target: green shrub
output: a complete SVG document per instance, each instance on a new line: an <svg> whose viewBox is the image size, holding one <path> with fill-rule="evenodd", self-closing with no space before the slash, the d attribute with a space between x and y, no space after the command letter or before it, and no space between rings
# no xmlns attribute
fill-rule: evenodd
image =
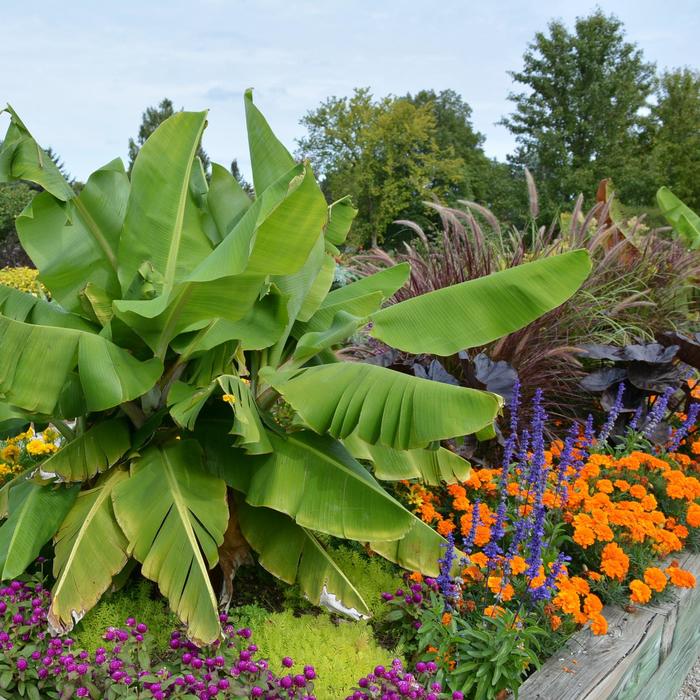
<svg viewBox="0 0 700 700"><path fill-rule="evenodd" d="M105 595L95 607L89 611L75 629L74 636L77 646L92 653L104 644L103 635L108 627L123 626L127 618L133 617L146 624L150 631L149 637L152 641L151 654L158 655L169 647L170 633L178 626L178 620L170 611L165 600L156 594L155 587L149 581L141 580L110 595Z"/></svg>
<svg viewBox="0 0 700 700"><path fill-rule="evenodd" d="M295 672L306 664L313 664L318 675L315 687L317 697L326 700L341 700L346 697L364 670L372 668L378 664L388 665L396 655L380 647L374 638L370 625L366 622L342 622L335 624L328 615L303 615L297 618L290 610L270 615L261 609L253 610L254 606L246 606L240 618L236 618L237 610L230 611L238 625L242 622L251 628L261 656L271 660L271 670L276 673L280 670L276 665L284 656L291 656L295 663Z"/></svg>
<svg viewBox="0 0 700 700"><path fill-rule="evenodd" d="M22 182L8 184L0 184L0 240L15 230L15 219L32 199L37 192Z"/></svg>

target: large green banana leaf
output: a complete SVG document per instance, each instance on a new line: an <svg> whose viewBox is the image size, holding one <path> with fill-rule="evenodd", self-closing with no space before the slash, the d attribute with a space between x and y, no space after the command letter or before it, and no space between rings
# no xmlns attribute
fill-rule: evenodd
<svg viewBox="0 0 700 700"><path fill-rule="evenodd" d="M465 481L469 478L471 467L469 463L458 455L443 447L431 449L396 450L379 444L370 444L362 440L354 433L343 439L343 443L354 458L373 462L375 476L382 480L395 481L417 479L431 485L439 485L443 483L457 483Z"/></svg>
<svg viewBox="0 0 700 700"><path fill-rule="evenodd" d="M88 409L92 411L104 410L143 395L155 384L162 372L162 363L155 358L141 363L127 352L100 336L71 328L31 325L0 316L0 395L11 404L25 410L49 415L55 413L62 391L71 373L76 367Z"/></svg>
<svg viewBox="0 0 700 700"><path fill-rule="evenodd" d="M215 226L217 234L216 244L220 243L232 230L235 225L252 203L250 199L233 176L230 171L216 163L212 163L212 174L206 199L206 204Z"/></svg>
<svg viewBox="0 0 700 700"><path fill-rule="evenodd" d="M662 214L678 233L690 250L700 249L700 217L666 187L661 187L657 192L656 196L657 202Z"/></svg>
<svg viewBox="0 0 700 700"><path fill-rule="evenodd" d="M328 224L325 231L325 238L332 244L338 246L344 243L350 230L352 223L358 212L358 210L353 207L351 198L347 196L335 201L329 208L329 217Z"/></svg>
<svg viewBox="0 0 700 700"><path fill-rule="evenodd" d="M0 110L0 114L5 111L10 115L11 121L3 141L0 146L0 182L12 182L18 180L25 180L37 184L61 201L68 201L76 195L61 173L59 169L46 152L40 148L32 136L13 109L8 105L4 110Z"/></svg>
<svg viewBox="0 0 700 700"><path fill-rule="evenodd" d="M340 537L358 540L366 540L371 538L392 540L402 537L410 525L411 516L401 505L386 493L364 467L354 460L341 444L331 438L301 431L283 437L269 431L268 437L273 449L269 456L258 458L257 464L250 466L250 482L246 489L246 501L253 506L265 506L287 514L303 527Z"/></svg>
<svg viewBox="0 0 700 700"><path fill-rule="evenodd" d="M281 513L267 508L255 508L241 501L238 507L239 520L243 534L252 547L257 551L259 563L273 575L290 584L297 583L302 591L312 603L325 606L336 612L340 612L355 618L368 615L368 610L365 602L355 587L348 579L316 537L313 532L296 524L292 519Z"/></svg>
<svg viewBox="0 0 700 700"><path fill-rule="evenodd" d="M294 160L287 150L274 134L263 116L253 103L252 88L245 91L245 108L250 156L253 173L253 183L257 197L280 177L294 166Z"/></svg>
<svg viewBox="0 0 700 700"><path fill-rule="evenodd" d="M463 349L484 345L522 328L544 314L560 305L574 294L585 280L591 269L591 262L586 250L577 250L522 265L415 297L377 311L370 316L373 323L371 335L391 346L415 354L452 355Z"/></svg>
<svg viewBox="0 0 700 700"><path fill-rule="evenodd" d="M298 337L304 332L315 332L327 330L338 312L343 311L362 318L378 310L382 302L389 298L407 282L410 272L410 266L406 263L401 263L346 285L329 293L319 308L306 324L300 324L299 330L294 333Z"/></svg>
<svg viewBox="0 0 700 700"><path fill-rule="evenodd" d="M250 387L250 382L237 376L229 375L223 375L218 378L218 382L230 404L234 414L234 420L230 433L237 436L234 445L243 449L248 454L257 455L270 453L272 449L257 409Z"/></svg>
<svg viewBox="0 0 700 700"><path fill-rule="evenodd" d="M259 350L272 346L278 341L288 323L287 306L287 297L282 295L274 287L262 299L258 300L250 311L238 321L228 321L224 319L216 319L199 331L182 334L171 343L172 348L187 358L193 357L231 340L239 340L242 351Z"/></svg>
<svg viewBox="0 0 700 700"><path fill-rule="evenodd" d="M131 445L130 434L126 420L117 418L98 423L84 433L65 445L43 462L40 468L42 479L55 479L66 482L87 481L115 464L129 449Z"/></svg>
<svg viewBox="0 0 700 700"><path fill-rule="evenodd" d="M355 431L362 440L404 450L425 447L436 441L473 433L494 421L502 400L494 394L422 379L380 367L361 363L338 363L324 366L266 374L264 378L285 398L306 424L319 434L328 433L339 439L345 438Z"/></svg>
<svg viewBox="0 0 700 700"><path fill-rule="evenodd" d="M61 524L77 495L80 487L76 485L70 487L62 486L51 488L40 485L31 481L24 480L17 482L9 492L9 516L0 528L0 580L15 578L23 573L29 564L35 560L44 545L49 541Z"/></svg>
<svg viewBox="0 0 700 700"><path fill-rule="evenodd" d="M162 594L167 597L172 608L187 625L190 638L200 646L212 643L220 634L216 599L207 572L218 562L218 548L223 541L228 519L225 482L203 471L201 449L196 441L175 441L165 446L148 448L132 465L130 478L118 484L113 491L113 504L117 520L129 542L128 553L141 562L143 575L157 583Z"/></svg>
<svg viewBox="0 0 700 700"><path fill-rule="evenodd" d="M190 184L195 156L206 122L206 112L179 112L161 124L142 147L134 163L131 176L132 185L119 247L119 277L124 293L129 290L142 264L148 260L161 276L164 289L171 290L177 281L182 281L196 264L205 258L213 248L212 244L204 232L190 190Z"/></svg>
<svg viewBox="0 0 700 700"><path fill-rule="evenodd" d="M94 488L80 493L55 536L53 571L56 581L52 591L52 601L48 616L49 625L56 631L67 632L91 609L112 583L113 576L120 572L127 563L127 540L115 519L111 499L114 488L128 478L128 472L115 468L100 479Z"/></svg>
<svg viewBox="0 0 700 700"><path fill-rule="evenodd" d="M421 572L425 575L436 577L440 572L440 565L438 559L444 554L446 543L444 539L428 525L412 514L412 523L410 529L400 540L388 541L369 541L369 547L376 553L408 570ZM461 566L462 555L459 551L453 565L452 574L457 576Z"/></svg>
<svg viewBox="0 0 700 700"><path fill-rule="evenodd" d="M51 294L64 308L77 313L83 312L79 294L89 283L103 290L110 300L121 295L117 274L117 251L129 193L129 182L120 159L116 159L93 173L79 195L65 204L46 191L37 195L15 222L22 245L40 271L40 278Z"/></svg>

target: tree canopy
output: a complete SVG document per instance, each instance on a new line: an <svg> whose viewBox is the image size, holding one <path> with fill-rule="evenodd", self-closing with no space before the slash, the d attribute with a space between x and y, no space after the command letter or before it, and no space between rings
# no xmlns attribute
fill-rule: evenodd
<svg viewBox="0 0 700 700"><path fill-rule="evenodd" d="M349 98L330 97L317 109L307 113L301 122L309 132L299 142L299 154L310 159L316 172L321 176L324 192L332 201L349 192L360 213L354 223L350 241L356 245L375 245L386 238L390 226L394 220L421 214L421 202L432 197L447 198L463 190L466 165L451 143L448 128L439 133L434 100L420 94L413 98L386 97L376 100L368 88L360 88ZM478 143L481 137L473 134L472 139Z"/></svg>
<svg viewBox="0 0 700 700"><path fill-rule="evenodd" d="M638 163L641 135L649 123L645 112L655 85L655 66L645 60L640 48L626 40L622 23L599 10L588 16L576 19L573 33L560 21L550 22L547 32L538 32L524 54L522 70L511 73L514 81L526 89L508 96L516 110L501 121L516 137L518 147L512 158L515 164L528 167L538 183L545 208L550 210L569 201L581 192L593 193L600 178L611 177L621 184L632 178L631 172Z"/></svg>

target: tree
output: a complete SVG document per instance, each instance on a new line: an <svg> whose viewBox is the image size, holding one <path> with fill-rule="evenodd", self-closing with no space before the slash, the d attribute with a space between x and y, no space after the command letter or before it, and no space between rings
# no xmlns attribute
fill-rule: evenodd
<svg viewBox="0 0 700 700"><path fill-rule="evenodd" d="M493 164L484 153L483 148L485 137L474 129L471 121L472 109L455 91L447 89L437 93L433 90L421 90L413 96L407 94L406 99L418 107L428 106L432 111L435 119L434 138L441 153L452 153L463 162L460 180L456 181L452 179L446 182L437 182L438 187L447 193L447 203L454 203L457 199L464 198L484 201L489 195L484 183Z"/></svg>
<svg viewBox="0 0 700 700"><path fill-rule="evenodd" d="M446 198L464 181L464 162L456 155L452 144L441 150L436 134L436 120L433 102L429 99L423 104L415 104L407 98L386 97L375 101L368 88L355 90L350 98L329 98L317 109L309 112L300 122L308 129L308 135L299 141L299 153L310 159L315 169L322 176L324 192L333 200L350 193L359 211L350 239L356 245L375 245L386 237L391 223L398 218L414 218L422 213L421 202L432 197Z"/></svg>
<svg viewBox="0 0 700 700"><path fill-rule="evenodd" d="M577 18L573 34L559 21L550 22L548 35L539 31L523 56L524 64L522 71L510 73L514 80L525 87L526 91L510 94L509 99L515 103L515 111L501 121L516 137L518 148L512 159L516 165L529 167L538 185L544 210L551 212L557 207L569 202L581 192L592 196L600 179L611 176L619 185L632 178L640 149L640 136L647 121L643 114L654 86L654 65L644 61L642 53L634 44L625 41L622 22L597 10L588 17Z"/></svg>
<svg viewBox="0 0 700 700"><path fill-rule="evenodd" d="M130 175L137 155L141 147L161 123L175 114L173 103L170 99L165 98L155 107L148 107L142 115L142 120L136 140L129 138L128 151L129 160L128 171ZM209 173L210 167L210 160L200 143L197 149L197 155L201 160L205 173Z"/></svg>
<svg viewBox="0 0 700 700"><path fill-rule="evenodd" d="M256 199L251 202L226 168L213 164L211 185L193 176L194 154L206 124L206 112L180 112L168 118L141 147L129 181L120 158L94 172L78 196L14 114L0 158L0 180L30 179L44 188L16 225L51 294L52 303L0 286L0 421L51 421L66 437L61 450L0 488L0 581L20 575L52 537L54 585L49 620L54 629L66 631L92 607L132 558L141 564L141 574L155 581L198 645L211 643L222 635L210 570L219 563L230 596L237 567L252 546L264 567L285 581L298 583L310 600L356 616L368 610L361 596L337 564L318 533L366 543L373 551L409 569L436 576L443 539L390 495L378 481L421 478L452 483L469 475L469 463L438 444L440 440L471 434L492 424L502 404L495 394L435 382L366 363L341 361L332 350L370 322L375 339L410 353L447 355L489 342L526 325L570 297L588 275L591 263L585 251L571 251L381 308L408 279L408 265L399 265L331 291L336 247L344 242L355 212L345 197L329 207L308 164L297 164L273 133L247 92L245 101ZM273 408L283 399L293 412L293 420L281 422Z"/></svg>
<svg viewBox="0 0 700 700"><path fill-rule="evenodd" d="M241 173L237 160L234 158L231 163L230 169L231 173L244 192L249 196L254 196L254 189L252 185L245 179Z"/></svg>
<svg viewBox="0 0 700 700"><path fill-rule="evenodd" d="M660 78L656 105L652 110L653 125L651 131L653 170L657 184L665 184L692 209L700 210L700 115L700 72L685 68L664 73Z"/></svg>

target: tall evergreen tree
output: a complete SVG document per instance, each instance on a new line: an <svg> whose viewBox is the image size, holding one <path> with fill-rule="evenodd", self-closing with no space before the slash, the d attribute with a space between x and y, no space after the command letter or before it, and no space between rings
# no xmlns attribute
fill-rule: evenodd
<svg viewBox="0 0 700 700"><path fill-rule="evenodd" d="M515 164L528 167L536 179L545 211L551 211L583 192L592 196L599 180L611 176L619 183L632 178L640 153L640 138L646 124L644 112L655 84L654 65L645 61L640 48L626 40L622 23L599 10L588 16L576 19L573 33L560 21L550 22L547 33L538 32L523 56L524 65L521 71L511 73L514 80L524 87L525 91L509 94L516 110L501 122L515 135L518 147L512 159Z"/></svg>
<svg viewBox="0 0 700 700"><path fill-rule="evenodd" d="M142 120L136 140L130 137L128 147L129 158L128 171L130 173L141 146L163 121L175 113L173 103L169 98L165 98L155 107L148 107L142 115ZM210 165L210 159L200 144L196 153L201 160L205 173L209 173Z"/></svg>

